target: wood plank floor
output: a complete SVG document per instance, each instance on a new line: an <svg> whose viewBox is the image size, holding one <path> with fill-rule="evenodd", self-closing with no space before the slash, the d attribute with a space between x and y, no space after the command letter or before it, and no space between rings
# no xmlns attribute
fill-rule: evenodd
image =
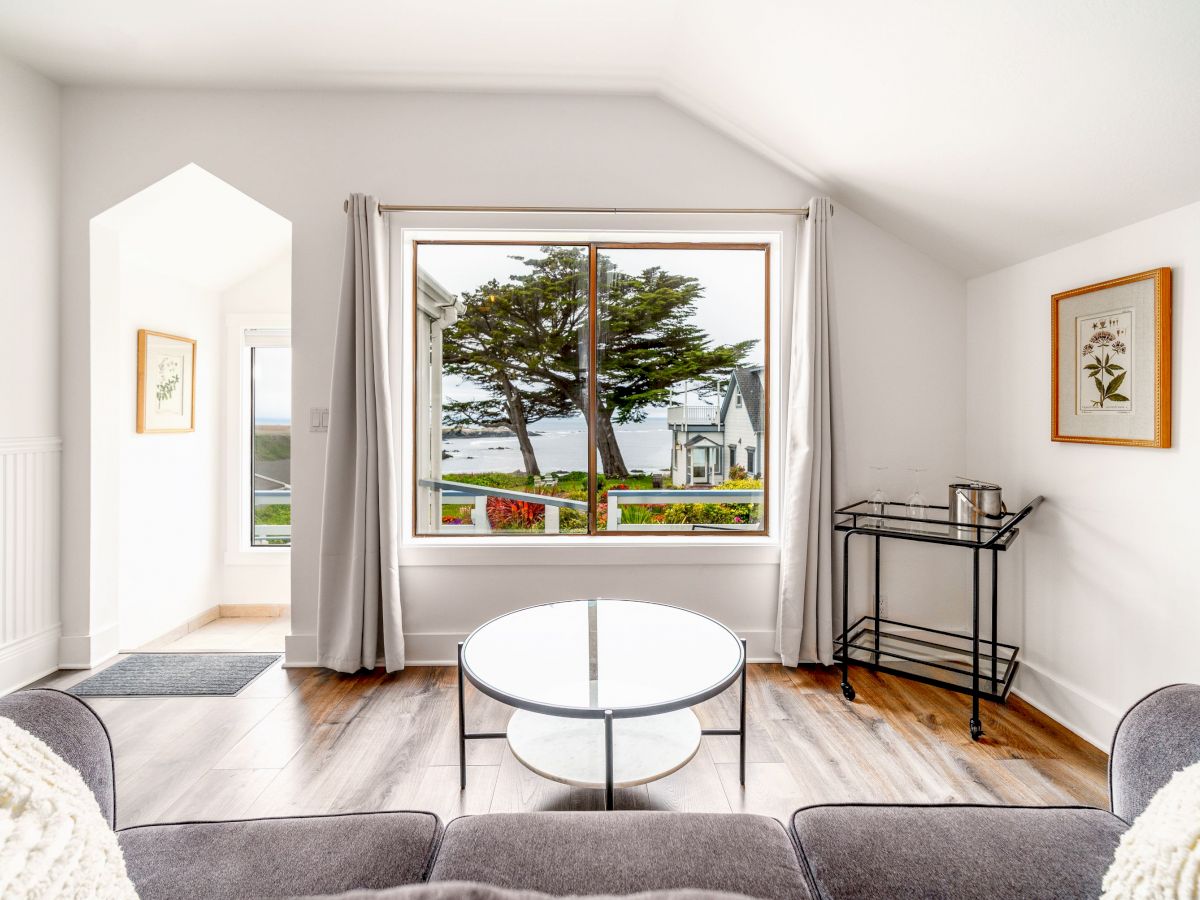
<svg viewBox="0 0 1200 900"><path fill-rule="evenodd" d="M538 777L518 763L502 741L473 741L468 747L468 788L460 793L457 780L456 677L451 667L415 667L389 676L381 670L352 677L315 669L281 669L277 663L235 698L89 699L109 727L116 750L119 825L181 820L411 808L432 810L447 820L464 813L602 808L602 792L571 788ZM793 670L776 665L750 666L747 785L738 785L736 737L705 737L698 756L680 771L655 783L616 792L619 808L764 813L784 820L796 808L813 803L847 801L915 802L950 801L1034 804L1081 803L1106 807L1105 755L1020 700L984 707L985 738L975 745L967 735L968 697L856 668L857 702L843 701L836 670L811 667ZM468 688L468 728L502 731L511 710ZM696 708L704 727L729 727L737 722L737 688ZM38 684L62 688L91 673L61 672Z"/></svg>

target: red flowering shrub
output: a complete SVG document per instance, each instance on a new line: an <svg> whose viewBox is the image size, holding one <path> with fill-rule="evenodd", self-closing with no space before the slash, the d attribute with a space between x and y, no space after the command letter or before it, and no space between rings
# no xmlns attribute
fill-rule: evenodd
<svg viewBox="0 0 1200 900"><path fill-rule="evenodd" d="M492 529L503 529L531 530L544 521L545 509L544 504L534 504L526 501L491 496L487 497L487 516Z"/></svg>

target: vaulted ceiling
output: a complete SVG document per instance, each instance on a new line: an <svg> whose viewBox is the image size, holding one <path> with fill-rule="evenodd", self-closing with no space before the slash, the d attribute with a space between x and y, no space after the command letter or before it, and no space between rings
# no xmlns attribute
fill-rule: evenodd
<svg viewBox="0 0 1200 900"><path fill-rule="evenodd" d="M1195 0L943 0L832 2L821 0L619 0L587 4L550 0L365 0L336 4L321 0L37 0L0 0L0 49L64 84L310 88L372 88L629 92L655 93L741 140L965 275L986 272L1200 199L1200 3Z"/></svg>

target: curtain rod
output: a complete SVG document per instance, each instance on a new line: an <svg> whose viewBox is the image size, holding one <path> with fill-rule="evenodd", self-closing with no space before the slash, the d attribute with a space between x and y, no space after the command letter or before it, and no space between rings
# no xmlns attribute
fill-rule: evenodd
<svg viewBox="0 0 1200 900"><path fill-rule="evenodd" d="M380 213L393 212L484 212L507 213L592 213L615 214L758 214L795 215L807 219L809 212L808 207L792 208L642 208L559 206L488 206L379 204ZM343 210L348 212L348 201L343 202Z"/></svg>

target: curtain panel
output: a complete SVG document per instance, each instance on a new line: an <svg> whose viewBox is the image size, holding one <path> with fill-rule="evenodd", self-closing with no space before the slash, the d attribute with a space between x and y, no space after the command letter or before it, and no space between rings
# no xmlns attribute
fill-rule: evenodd
<svg viewBox="0 0 1200 900"><path fill-rule="evenodd" d="M784 665L833 662L832 451L830 332L830 240L832 205L828 198L812 198L802 240L798 241L789 369L789 414L783 460L781 561L775 649Z"/></svg>
<svg viewBox="0 0 1200 900"><path fill-rule="evenodd" d="M386 224L373 197L353 193L348 203L346 245L336 334L321 520L320 568L318 590L318 663L344 673L375 667L381 655L389 672L404 668L405 662L398 564L397 478L390 382L388 264Z"/></svg>

